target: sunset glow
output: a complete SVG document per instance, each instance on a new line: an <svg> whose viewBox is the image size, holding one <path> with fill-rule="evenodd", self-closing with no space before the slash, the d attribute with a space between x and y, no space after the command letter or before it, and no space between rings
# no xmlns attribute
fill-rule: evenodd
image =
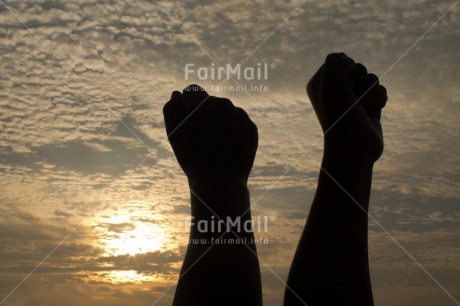
<svg viewBox="0 0 460 306"><path fill-rule="evenodd" d="M460 2L455 0L321 1L308 0L276 1L229 1L29 0L1 0L0 7L0 306L55 305L84 306L170 306L188 244L190 217L190 193L188 181L176 159L165 130L163 108L173 92L195 83L207 88L210 95L229 98L235 106L243 108L258 127L258 150L248 183L252 207L252 217L269 216L268 230L254 233L268 242L257 245L265 306L281 306L289 269L315 193L323 150L323 132L304 88L330 52L344 52L378 76L389 94L382 116L385 150L373 170L368 239L370 268L376 306L457 306L460 299L460 93L459 81ZM241 78L232 80L217 77L219 66L232 68L241 63Z"/></svg>
<svg viewBox="0 0 460 306"><path fill-rule="evenodd" d="M161 229L154 225L149 225L134 223L135 229L124 231L120 233L110 233L109 237L101 241L105 246L107 255L114 255L114 256L127 254L132 255L155 251L160 250L164 245L165 236Z"/></svg>

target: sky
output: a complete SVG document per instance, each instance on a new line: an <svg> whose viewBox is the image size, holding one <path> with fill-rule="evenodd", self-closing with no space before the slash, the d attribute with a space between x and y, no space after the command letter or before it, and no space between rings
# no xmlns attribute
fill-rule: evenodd
<svg viewBox="0 0 460 306"><path fill-rule="evenodd" d="M207 88L210 94L227 97L246 110L259 129L259 148L249 183L253 216L269 216L268 231L255 234L268 242L258 246L265 306L281 305L288 270L314 195L322 152L322 133L304 89L307 82L330 52L342 51L380 77L390 96L382 117L386 150L375 166L370 208L369 235L370 268L376 305L460 305L460 165L460 94L459 90L460 18L458 0L370 1L187 1L12 1L0 0L0 304L5 306L38 305L170 305L187 243L188 231L185 220L190 216L188 184L173 155L165 133L162 108L172 92L195 82ZM187 63L196 69L239 64L243 67L262 67L267 63L266 79L202 80L196 72L185 76Z"/></svg>

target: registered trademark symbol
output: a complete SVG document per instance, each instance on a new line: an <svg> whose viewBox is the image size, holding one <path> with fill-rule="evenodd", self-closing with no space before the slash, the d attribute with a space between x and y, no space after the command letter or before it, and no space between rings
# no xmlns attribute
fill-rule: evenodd
<svg viewBox="0 0 460 306"><path fill-rule="evenodd" d="M271 69L275 69L276 68L276 64L275 63L271 63L270 67Z"/></svg>

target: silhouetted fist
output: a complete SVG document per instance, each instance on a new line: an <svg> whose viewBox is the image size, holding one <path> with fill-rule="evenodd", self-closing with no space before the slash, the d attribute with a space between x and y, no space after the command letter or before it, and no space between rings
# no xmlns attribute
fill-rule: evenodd
<svg viewBox="0 0 460 306"><path fill-rule="evenodd" d="M240 108L234 106L231 101L227 99L210 96L198 85L189 85L181 94L178 90L173 92L170 100L165 105L163 110L167 134L173 150L179 163L189 180L193 181L200 180L208 181L236 179L247 180L253 164L258 144L258 134L256 125L252 122L246 112Z"/></svg>
<svg viewBox="0 0 460 306"><path fill-rule="evenodd" d="M380 85L377 75L367 73L366 67L359 63L355 64L354 60L342 53L334 53L328 55L325 62L308 83L307 92L323 130L325 138L325 150L329 150L346 157L355 157L360 160L375 162L381 155L383 151L383 136L380 122L381 110L385 105L387 100L386 88Z"/></svg>

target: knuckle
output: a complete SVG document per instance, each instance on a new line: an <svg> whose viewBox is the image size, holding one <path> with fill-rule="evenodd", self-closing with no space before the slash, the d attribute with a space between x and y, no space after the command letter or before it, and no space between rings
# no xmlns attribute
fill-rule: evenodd
<svg viewBox="0 0 460 306"><path fill-rule="evenodd" d="M326 62L339 62L344 61L344 57L341 54L337 53L331 53L326 56Z"/></svg>
<svg viewBox="0 0 460 306"><path fill-rule="evenodd" d="M376 88L379 84L379 78L374 74L371 73L367 75L368 85L372 87L376 86Z"/></svg>
<svg viewBox="0 0 460 306"><path fill-rule="evenodd" d="M249 116L245 110L239 107L235 107L235 111L241 115L242 115L249 118Z"/></svg>
<svg viewBox="0 0 460 306"><path fill-rule="evenodd" d="M379 108L381 109L385 107L387 100L388 102L388 97L386 88L384 86L380 86L379 88L380 92L380 103Z"/></svg>
<svg viewBox="0 0 460 306"><path fill-rule="evenodd" d="M375 74L371 73L369 74L368 75L368 79L371 81L377 81L378 83L379 79Z"/></svg>
<svg viewBox="0 0 460 306"><path fill-rule="evenodd" d="M202 90L200 86L196 84L191 84L187 86L186 86L183 91L186 92L196 92Z"/></svg>
<svg viewBox="0 0 460 306"><path fill-rule="evenodd" d="M354 60L343 53L331 53L327 55L326 60L326 65L333 65L339 67L343 67L347 69L351 69L353 68L355 64Z"/></svg>
<svg viewBox="0 0 460 306"><path fill-rule="evenodd" d="M247 112L243 109L239 107L235 107L235 111L239 117L240 115L244 121L245 120L253 129L254 127L257 132L257 125L252 121Z"/></svg>
<svg viewBox="0 0 460 306"><path fill-rule="evenodd" d="M355 68L358 74L367 74L367 69L363 64L359 63L358 62L355 66Z"/></svg>
<svg viewBox="0 0 460 306"><path fill-rule="evenodd" d="M219 98L218 104L219 103L220 103L225 106L234 106L232 102L232 101L227 98Z"/></svg>

